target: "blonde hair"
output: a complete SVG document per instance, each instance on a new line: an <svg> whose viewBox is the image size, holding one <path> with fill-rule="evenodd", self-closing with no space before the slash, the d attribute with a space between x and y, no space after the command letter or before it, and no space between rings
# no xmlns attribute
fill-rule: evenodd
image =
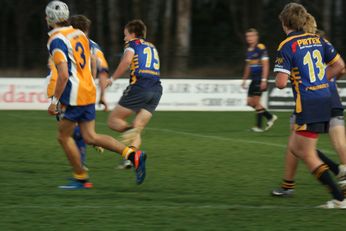
<svg viewBox="0 0 346 231"><path fill-rule="evenodd" d="M307 13L307 16L306 21L303 27L304 32L309 33L311 33L316 34L317 30L317 24L315 19L311 14Z"/></svg>
<svg viewBox="0 0 346 231"><path fill-rule="evenodd" d="M290 29L298 31L304 31L304 27L309 17L311 16L304 7L303 5L296 3L288 3L284 8L279 15L279 18L283 25Z"/></svg>

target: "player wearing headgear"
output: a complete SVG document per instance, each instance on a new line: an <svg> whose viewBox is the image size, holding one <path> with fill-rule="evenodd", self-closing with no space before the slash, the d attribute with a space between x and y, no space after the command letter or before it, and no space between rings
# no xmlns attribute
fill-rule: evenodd
<svg viewBox="0 0 346 231"><path fill-rule="evenodd" d="M48 98L52 98L54 95L57 80L58 76L57 70L51 58L48 61L49 74L46 78L45 83L45 91ZM74 141L75 141L80 153L81 163L85 169L88 169L86 162L86 145L81 134L80 129L78 125L76 125L76 126L73 133L73 137ZM101 153L105 150L104 149L100 147L96 146L94 146L95 150ZM59 110L57 111L62 111L61 105L58 105ZM58 122L60 118L60 114L57 115Z"/></svg>
<svg viewBox="0 0 346 231"><path fill-rule="evenodd" d="M66 109L61 113L61 119L58 125L58 140L66 154L69 161L73 169L73 179L67 184L59 187L63 189L82 189L91 187L88 174L81 164L79 152L77 147L72 137L73 131L77 122L79 126L82 136L87 144L100 146L114 152L121 153L124 158L131 160L135 167L136 171L136 180L137 184L141 184L145 178L145 163L146 157L145 153L139 150L137 151L130 147L127 147L110 136L95 133L95 112L96 88L91 70L91 55L89 41L85 34L81 31L70 26L68 22L69 12L67 5L60 1L52 1L46 7L46 20L49 28L51 29L47 46L50 56L57 70L58 77L54 93L48 111L49 114L54 115L58 114L57 105L59 101Z"/></svg>

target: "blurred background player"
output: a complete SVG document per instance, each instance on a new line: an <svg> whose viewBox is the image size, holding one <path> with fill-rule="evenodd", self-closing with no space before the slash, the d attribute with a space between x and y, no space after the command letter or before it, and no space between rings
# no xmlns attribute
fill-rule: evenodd
<svg viewBox="0 0 346 231"><path fill-rule="evenodd" d="M309 170L320 182L328 187L333 199L319 207L328 208L346 208L346 201L342 192L329 173L328 167L319 159L316 151L316 147L319 133L324 133L328 132L331 108L331 95L329 88L328 79L338 75L344 67L344 63L331 44L328 44L317 35L304 32L304 26L307 22L309 16L306 10L302 5L295 3L289 3L284 8L279 16L284 31L287 37L279 46L274 71L276 74L276 86L281 89L285 88L289 77L290 77L296 105L294 113L296 117L295 121L294 130L289 139L288 148L291 153L304 161ZM324 64L328 64L328 69Z"/></svg>
<svg viewBox="0 0 346 231"><path fill-rule="evenodd" d="M332 105L331 118L329 122L329 131L328 131L332 145L336 152L338 153L341 165L336 164L319 150L317 152L319 157L331 170L338 180L342 190L346 193L346 143L345 126L342 102L338 93L336 82L336 78L332 78L329 82L329 88L332 98ZM273 196L293 196L295 185L294 179L298 165L298 159L287 148L285 156L285 167L283 181L281 187L271 191ZM316 31L317 27L315 19L312 15L308 14L310 20L308 20L304 27L304 31L308 33L318 34L323 40L324 34L322 31ZM294 132L295 115L292 115L291 120L291 131ZM327 45L331 45L328 41L326 41ZM345 70L344 68L342 73L343 75Z"/></svg>
<svg viewBox="0 0 346 231"><path fill-rule="evenodd" d="M247 104L256 110L256 124L251 130L255 132L262 132L271 128L276 120L277 120L277 116L270 113L265 109L261 103L261 98L262 92L267 89L267 84L269 73L269 59L267 51L265 45L261 43L258 43L259 38L257 30L253 28L251 28L246 31L245 36L248 47L246 55L246 62L243 75L243 81L241 85L246 90L246 81L250 76L251 82L248 88ZM267 123L265 128L262 127L262 122L263 116L267 119Z"/></svg>
<svg viewBox="0 0 346 231"><path fill-rule="evenodd" d="M73 169L73 177L67 185L59 186L63 189L83 189L92 187L87 171L83 167L80 160L80 154L77 146L72 137L76 122L80 126L80 130L84 141L88 144L96 145L121 154L125 159L129 159L134 164L136 172L136 180L137 184L142 184L146 176L145 167L146 156L144 152L126 146L110 136L95 133L95 116L96 88L92 74L91 67L91 57L89 41L85 34L81 31L70 26L68 22L69 12L67 5L60 1L51 1L46 7L46 21L50 31L47 46L51 59L56 67L58 76L54 93L50 104L48 108L48 113L52 115L58 115L57 103L61 103L64 109L61 113L61 118L58 125L58 140L66 154L69 161Z"/></svg>
<svg viewBox="0 0 346 231"><path fill-rule="evenodd" d="M123 56L116 70L112 76L112 81L116 80L126 72L130 65L130 84L124 92L118 103L109 116L108 121L108 126L112 129L119 132L123 132L123 141L128 144L137 149L141 146L141 133L150 120L152 115L159 103L162 93L162 88L160 78L160 64L158 52L153 44L145 40L146 36L146 25L140 20L132 20L125 26L124 33L125 48ZM134 112L136 114L131 125L126 121ZM130 167L128 161L123 163L123 167Z"/></svg>
<svg viewBox="0 0 346 231"><path fill-rule="evenodd" d="M91 53L94 56L96 64L96 73L93 73L94 78L99 78L100 96L98 103L100 105L102 104L104 107L104 111L108 111L108 106L105 99L105 90L107 86L107 82L109 75L109 73L108 64L102 51L99 45L95 42L89 38ZM84 32L87 37L89 37L89 34L91 22L86 16L82 15L75 15L70 17L69 21L72 26L77 29L79 29Z"/></svg>

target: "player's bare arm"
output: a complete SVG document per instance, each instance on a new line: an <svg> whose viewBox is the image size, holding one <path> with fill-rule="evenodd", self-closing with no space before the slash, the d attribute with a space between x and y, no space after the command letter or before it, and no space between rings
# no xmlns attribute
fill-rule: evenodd
<svg viewBox="0 0 346 231"><path fill-rule="evenodd" d="M63 92L68 80L69 76L68 71L68 67L67 62L62 62L56 65L56 66L58 73L58 77L54 95L51 103L48 109L48 113L51 115L56 115L57 113L57 108L56 108L58 101L60 98Z"/></svg>
<svg viewBox="0 0 346 231"><path fill-rule="evenodd" d="M109 85L111 85L112 81L114 81L121 77L128 69L134 56L134 52L130 50L126 50L124 54L121 61L120 62L116 70L111 77Z"/></svg>
<svg viewBox="0 0 346 231"><path fill-rule="evenodd" d="M93 54L92 56L91 54L91 69L93 78L96 79L97 75L97 56Z"/></svg>
<svg viewBox="0 0 346 231"><path fill-rule="evenodd" d="M267 82L269 74L269 59L265 59L261 61L262 63L262 76L261 83L260 87L261 91L265 91L267 88Z"/></svg>
<svg viewBox="0 0 346 231"><path fill-rule="evenodd" d="M288 74L280 72L277 72L275 77L276 79L276 87L280 89L282 89L286 87L287 86L287 82L289 77Z"/></svg>
<svg viewBox="0 0 346 231"><path fill-rule="evenodd" d="M329 64L326 70L326 75L328 79L329 80L330 80L336 76L340 76L341 73L341 76L344 69L345 69L345 65L344 60L340 57L339 59L331 64Z"/></svg>
<svg viewBox="0 0 346 231"><path fill-rule="evenodd" d="M250 74L250 67L248 63L248 61L245 65L243 75L243 80L242 85L241 83L242 88L246 89L246 81L248 78Z"/></svg>

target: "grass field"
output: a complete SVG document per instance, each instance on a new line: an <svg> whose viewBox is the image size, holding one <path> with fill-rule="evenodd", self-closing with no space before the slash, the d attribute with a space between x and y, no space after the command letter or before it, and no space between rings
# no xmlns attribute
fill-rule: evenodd
<svg viewBox="0 0 346 231"><path fill-rule="evenodd" d="M323 230L344 230L345 211L313 208L331 198L327 192L301 164L296 178L297 186L296 195L291 198L272 198L268 193L281 182L284 152L288 135L288 112L278 112L279 119L272 129L265 133L252 133L247 129L252 126L254 119L254 112L157 112L143 135L143 149L148 152L147 178L143 185L136 186L134 173L130 170L118 170L117 166L120 159L118 155L107 151L101 154L88 147L88 164L92 181L95 187L91 190L73 191L61 191L56 186L66 183L66 179L71 176L70 168L65 157L56 140L56 124L54 118L49 117L45 111L0 111L1 130L0 135L0 230L139 230ZM108 129L106 125L107 113L97 112L97 131L118 137L118 134ZM327 136L322 135L318 146L336 160L336 155L332 150Z"/></svg>

